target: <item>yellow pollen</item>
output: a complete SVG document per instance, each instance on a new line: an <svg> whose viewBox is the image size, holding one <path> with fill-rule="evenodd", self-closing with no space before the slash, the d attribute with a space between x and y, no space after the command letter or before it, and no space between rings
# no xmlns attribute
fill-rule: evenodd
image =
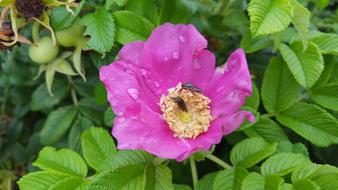
<svg viewBox="0 0 338 190"><path fill-rule="evenodd" d="M173 132L175 137L188 138L194 139L201 134L208 131L208 129L212 120L211 113L209 105L211 101L208 97L204 96L202 93L194 91L193 89L189 89L183 88L180 82L176 87L168 89L168 95L166 96L162 95L160 102L160 106L163 113L163 117L166 121L169 127Z"/></svg>

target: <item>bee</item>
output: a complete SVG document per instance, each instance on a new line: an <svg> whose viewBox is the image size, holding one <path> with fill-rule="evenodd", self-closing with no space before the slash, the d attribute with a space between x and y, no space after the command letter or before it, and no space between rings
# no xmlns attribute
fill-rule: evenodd
<svg viewBox="0 0 338 190"><path fill-rule="evenodd" d="M202 90L194 85L195 84L188 83L184 83L186 84L182 84L182 89L188 90L199 93L202 93Z"/></svg>
<svg viewBox="0 0 338 190"><path fill-rule="evenodd" d="M178 106L181 111L188 112L187 106L186 105L184 101L181 97L177 96L178 97L171 97L172 100L175 101L175 102Z"/></svg>

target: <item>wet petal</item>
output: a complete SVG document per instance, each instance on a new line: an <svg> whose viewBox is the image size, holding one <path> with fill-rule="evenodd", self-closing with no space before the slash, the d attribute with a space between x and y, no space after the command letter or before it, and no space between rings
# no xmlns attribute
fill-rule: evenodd
<svg viewBox="0 0 338 190"><path fill-rule="evenodd" d="M245 102L246 97L250 96L252 92L252 88L250 75L247 63L243 49L238 49L233 53L227 61L226 65L222 68L218 68L215 72L211 81L205 93L212 101L211 105L212 115L216 118L220 117L224 115L229 115L233 113L239 109Z"/></svg>
<svg viewBox="0 0 338 190"><path fill-rule="evenodd" d="M215 125L220 126L221 129L223 133L223 135L226 135L231 133L241 126L241 125L246 119L250 121L252 124L255 120L254 115L252 114L248 111L239 111L235 113L227 116L224 116L220 118L215 121Z"/></svg>

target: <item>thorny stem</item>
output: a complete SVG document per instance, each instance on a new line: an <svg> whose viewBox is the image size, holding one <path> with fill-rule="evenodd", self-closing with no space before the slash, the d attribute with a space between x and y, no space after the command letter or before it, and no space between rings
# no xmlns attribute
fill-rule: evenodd
<svg viewBox="0 0 338 190"><path fill-rule="evenodd" d="M217 164L226 169L232 169L232 166L231 166L222 160L215 156L211 154L207 154L206 157L207 158Z"/></svg>
<svg viewBox="0 0 338 190"><path fill-rule="evenodd" d="M71 77L69 76L67 76L67 78L71 87L71 95L74 105L78 106L77 105L79 104L78 101L74 87L74 83Z"/></svg>
<svg viewBox="0 0 338 190"><path fill-rule="evenodd" d="M196 164L194 159L192 155L190 158L190 161L191 171L193 182L193 184L194 190L197 190L198 177L197 172Z"/></svg>

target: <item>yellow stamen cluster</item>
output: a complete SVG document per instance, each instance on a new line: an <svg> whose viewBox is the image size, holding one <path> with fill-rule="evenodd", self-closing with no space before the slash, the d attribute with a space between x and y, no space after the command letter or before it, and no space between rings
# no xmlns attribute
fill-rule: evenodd
<svg viewBox="0 0 338 190"><path fill-rule="evenodd" d="M168 95L166 96L162 95L160 102L160 106L163 113L163 116L167 123L170 129L174 132L174 136L184 138L190 138L194 139L202 133L207 132L210 125L212 119L209 105L211 101L208 97L204 96L202 93L194 91L190 89L184 89L180 82L176 87L168 89ZM182 110L182 108L176 100L175 102L175 98L179 97L184 101L187 111Z"/></svg>

